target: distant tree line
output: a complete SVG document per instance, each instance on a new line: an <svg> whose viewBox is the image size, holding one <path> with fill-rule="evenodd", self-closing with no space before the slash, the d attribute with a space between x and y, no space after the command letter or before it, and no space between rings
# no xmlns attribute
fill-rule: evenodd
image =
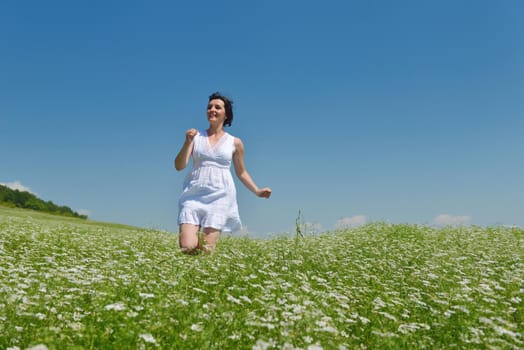
<svg viewBox="0 0 524 350"><path fill-rule="evenodd" d="M81 215L66 206L59 206L50 201L44 201L31 193L14 189L1 185L0 186L0 204L8 206L29 209L65 216L76 217L76 218L87 219L87 215Z"/></svg>

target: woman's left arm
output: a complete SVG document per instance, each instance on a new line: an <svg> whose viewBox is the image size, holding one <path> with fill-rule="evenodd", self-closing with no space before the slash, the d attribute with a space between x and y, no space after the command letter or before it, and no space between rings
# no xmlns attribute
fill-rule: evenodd
<svg viewBox="0 0 524 350"><path fill-rule="evenodd" d="M245 166L244 159L244 146L242 142L239 138L235 138L234 142L235 150L233 155L233 159L235 168L236 175L240 180L248 189L259 197L264 198L269 198L271 194L272 190L269 188L265 188L259 189L247 171Z"/></svg>

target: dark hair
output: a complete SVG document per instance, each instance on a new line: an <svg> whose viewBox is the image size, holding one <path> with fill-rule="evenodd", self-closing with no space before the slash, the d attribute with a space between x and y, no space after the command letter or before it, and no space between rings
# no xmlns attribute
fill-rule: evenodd
<svg viewBox="0 0 524 350"><path fill-rule="evenodd" d="M233 101L227 97L223 95L218 92L215 92L209 96L209 101L210 101L214 99L219 99L223 101L224 103L225 110L226 114L226 118L224 122L224 126L231 126L233 119Z"/></svg>

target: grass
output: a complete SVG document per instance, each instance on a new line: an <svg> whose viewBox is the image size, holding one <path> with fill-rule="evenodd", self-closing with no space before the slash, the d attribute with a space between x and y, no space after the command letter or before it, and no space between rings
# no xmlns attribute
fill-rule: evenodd
<svg viewBox="0 0 524 350"><path fill-rule="evenodd" d="M0 207L0 349L26 349L41 345L45 349L412 349L524 349L524 233L523 229L468 227L437 229L425 226L376 223L350 230L322 234L261 239L223 237L214 255L187 256L178 251L177 234L52 216Z"/></svg>

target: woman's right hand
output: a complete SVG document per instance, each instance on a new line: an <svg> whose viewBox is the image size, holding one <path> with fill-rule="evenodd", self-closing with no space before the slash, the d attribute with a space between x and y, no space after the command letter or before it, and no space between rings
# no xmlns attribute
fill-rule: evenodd
<svg viewBox="0 0 524 350"><path fill-rule="evenodd" d="M191 143L196 135L198 134L198 131L195 129L193 128L186 131L186 141L187 143Z"/></svg>
<svg viewBox="0 0 524 350"><path fill-rule="evenodd" d="M191 155L193 148L193 142L194 138L199 132L195 129L188 129L186 133L185 141L175 159L175 169L179 171L183 169L188 165Z"/></svg>

